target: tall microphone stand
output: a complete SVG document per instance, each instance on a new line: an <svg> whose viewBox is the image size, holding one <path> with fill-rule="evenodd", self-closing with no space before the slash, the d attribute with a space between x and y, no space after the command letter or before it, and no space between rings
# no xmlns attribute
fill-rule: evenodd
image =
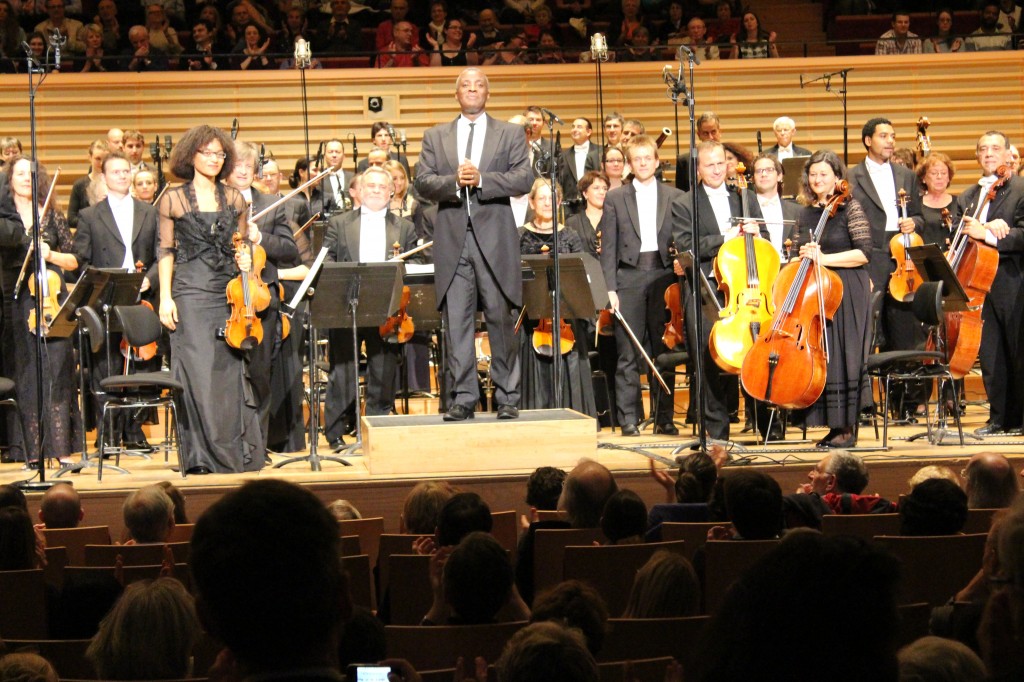
<svg viewBox="0 0 1024 682"><path fill-rule="evenodd" d="M559 198L558 167L560 147L560 132L556 135L553 129L556 122L562 126L562 122L552 113L543 111L549 130L549 182L551 190L551 203L553 214L552 244L553 258L551 271L552 275L552 383L553 408L558 409L562 408L562 360L560 350L561 317L560 312L560 300L561 296L559 252Z"/></svg>
<svg viewBox="0 0 1024 682"><path fill-rule="evenodd" d="M607 44L605 36L600 33L595 33L591 38L591 47L590 51L592 60L595 64L596 68L597 102L602 151L605 145L605 137L603 121L604 116L603 111L603 85L601 71L601 63L608 60L609 57Z"/></svg>
<svg viewBox="0 0 1024 682"><path fill-rule="evenodd" d="M847 102L848 84L848 73L853 68L850 68L826 74L810 80L805 80L801 74L800 79L800 85L801 89L808 85L818 82L823 82L826 91L835 94L842 104L843 114L843 158L845 166L849 164L848 153L848 135L849 131L848 122L848 106ZM832 88L831 81L834 76L839 76L843 79L841 89L837 91Z"/></svg>
<svg viewBox="0 0 1024 682"><path fill-rule="evenodd" d="M306 71L311 65L311 52L309 44L305 39L300 37L295 43L294 54L295 66L300 72L301 95L302 107L305 157L308 161L310 157L309 131L308 108L306 77Z"/></svg>
<svg viewBox="0 0 1024 682"><path fill-rule="evenodd" d="M31 164L32 216L33 223L31 233L35 274L38 283L46 280L46 268L41 251L41 232L39 208L39 168L35 103L36 94L46 78L50 55L54 54L54 63L60 64L60 50L66 39L56 32L49 39L49 47L42 65L35 59L32 50L26 43L21 44L25 52L28 78L30 141L33 156ZM37 326L35 334L35 368L37 424L38 432L36 447L38 455L36 472L38 481L34 477L13 484L23 490L34 491L45 490L53 486L53 481L47 481L45 474L45 455L43 449L48 429L44 414L44 380L43 376L44 334L42 330L43 308L41 295L36 295L34 301ZM39 80L33 78L38 74Z"/></svg>

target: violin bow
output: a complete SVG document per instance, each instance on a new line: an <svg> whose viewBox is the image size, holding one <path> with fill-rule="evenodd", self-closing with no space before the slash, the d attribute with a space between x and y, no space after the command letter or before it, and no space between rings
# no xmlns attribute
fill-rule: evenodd
<svg viewBox="0 0 1024 682"><path fill-rule="evenodd" d="M401 261L432 246L434 242L431 240L405 252L397 255L390 259L392 261Z"/></svg>
<svg viewBox="0 0 1024 682"><path fill-rule="evenodd" d="M267 214L306 188L318 182L328 175L333 175L337 172L330 169L326 169L293 190L268 206L251 216L250 220L255 221Z"/></svg>
<svg viewBox="0 0 1024 682"><path fill-rule="evenodd" d="M612 309L612 312L622 325L632 342L647 364L666 394L671 394L671 391L653 362L650 357L646 352L630 327L621 314L617 309Z"/></svg>

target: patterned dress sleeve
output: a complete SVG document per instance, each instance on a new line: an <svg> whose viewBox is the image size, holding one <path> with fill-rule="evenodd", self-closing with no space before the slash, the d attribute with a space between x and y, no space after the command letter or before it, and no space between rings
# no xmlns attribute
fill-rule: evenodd
<svg viewBox="0 0 1024 682"><path fill-rule="evenodd" d="M860 250L866 258L870 258L873 243L870 226L862 207L857 200L850 198L846 206L847 220L847 226L854 249Z"/></svg>

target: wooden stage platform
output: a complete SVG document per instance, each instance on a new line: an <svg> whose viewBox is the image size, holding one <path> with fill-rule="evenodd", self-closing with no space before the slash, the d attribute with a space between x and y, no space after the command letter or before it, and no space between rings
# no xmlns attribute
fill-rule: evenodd
<svg viewBox="0 0 1024 682"><path fill-rule="evenodd" d="M470 423L442 424L439 416L389 417L391 433L384 451L348 458L350 467L326 460L315 473L308 462L295 462L283 468L268 467L250 474L190 476L184 480L170 468L177 463L173 450L167 463L159 450L150 459L125 455L120 462L130 473L121 475L105 467L103 480L98 482L95 467L66 476L84 496L88 524L109 524L116 538L122 528L120 507L127 492L164 479L182 487L193 519L221 495L248 480L270 477L282 478L308 487L324 500L348 499L367 516L383 516L388 532L397 532L402 502L408 491L421 480L444 479L459 487L480 493L493 509L525 511L525 480L534 467L553 463L569 469L580 456L588 456L610 467L621 486L636 490L649 505L664 501L664 492L648 475L650 455L672 461L675 449L689 440L689 427L682 430L685 437L652 436L647 430L638 438L623 437L607 428L597 432L594 421L581 415L527 413L516 422L499 422L482 414ZM960 445L935 446L924 440L908 442L907 437L925 430L922 424L891 427L889 451L882 451L870 427L862 427L858 448L869 464L872 479L868 490L894 499L907 489L907 479L927 463L947 466L959 473L972 453L984 450L1000 451L1012 459L1017 470L1024 466L1024 436L1002 437ZM786 493L794 489L827 451L815 449L812 442L824 435L824 428L808 431L809 442L796 442L800 432L791 430L788 441L763 447L755 445L749 435L737 433L743 425L734 425L733 434L741 446L734 451L731 466L757 466L778 479ZM966 434L984 424L988 409L971 404L963 420ZM24 480L28 474L17 464L1 464L0 484ZM401 461L400 469L374 466L374 457ZM367 436L374 449L383 443L379 427ZM424 421L428 424L408 429L402 420ZM40 494L28 495L34 514ZM322 438L318 454L331 454ZM272 455L277 462L287 455Z"/></svg>

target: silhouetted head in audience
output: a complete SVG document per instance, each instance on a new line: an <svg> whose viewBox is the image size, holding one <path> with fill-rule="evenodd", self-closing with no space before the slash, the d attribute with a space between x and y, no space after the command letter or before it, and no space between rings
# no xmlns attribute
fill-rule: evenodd
<svg viewBox="0 0 1024 682"><path fill-rule="evenodd" d="M956 473L948 467L935 465L930 465L919 468L908 481L909 488L912 489L922 482L934 478L943 478L952 482L956 485L960 486L960 480Z"/></svg>
<svg viewBox="0 0 1024 682"><path fill-rule="evenodd" d="M966 645L955 640L932 636L925 636L904 647L898 652L899 672L899 682L982 682L987 679L986 669L980 657Z"/></svg>
<svg viewBox="0 0 1024 682"><path fill-rule="evenodd" d="M811 485L811 491L820 495L829 493L844 494L861 494L869 482L868 470L861 457L855 454L841 450L837 450L823 457L808 475Z"/></svg>
<svg viewBox="0 0 1024 682"><path fill-rule="evenodd" d="M23 653L19 652L7 654L0 659L0 679L4 682L58 682L58 676L53 666L43 657L34 653Z"/></svg>
<svg viewBox="0 0 1024 682"><path fill-rule="evenodd" d="M659 549L637 573L634 582L623 618L657 618L693 616L698 614L700 602L700 589L695 571L691 563L680 554Z"/></svg>
<svg viewBox="0 0 1024 682"><path fill-rule="evenodd" d="M643 542L643 537L647 527L647 507L638 494L631 490L621 488L609 497L603 510L600 525L602 531L609 544L627 544Z"/></svg>
<svg viewBox="0 0 1024 682"><path fill-rule="evenodd" d="M777 538L782 531L783 517L783 506L781 489L775 479L759 471L745 470L731 473L724 479L724 501L728 518L739 537L746 540L755 540Z"/></svg>
<svg viewBox="0 0 1024 682"><path fill-rule="evenodd" d="M327 507L338 521L347 520L353 520L362 518L359 511L350 501L342 499L332 501Z"/></svg>
<svg viewBox="0 0 1024 682"><path fill-rule="evenodd" d="M570 524L575 528L598 528L605 503L618 488L610 471L604 466L592 460L583 459L567 476L558 507L567 514Z"/></svg>
<svg viewBox="0 0 1024 682"><path fill-rule="evenodd" d="M675 484L675 491L676 501L680 503L708 503L712 495L718 475L718 469L711 457L707 453L698 451L686 456L680 463L679 470Z"/></svg>
<svg viewBox="0 0 1024 682"><path fill-rule="evenodd" d="M123 515L125 526L134 541L140 544L165 542L175 525L174 518L174 503L160 485L150 485L133 492L128 496L123 505Z"/></svg>
<svg viewBox="0 0 1024 682"><path fill-rule="evenodd" d="M967 496L957 485L945 479L928 479L919 484L901 501L899 508L901 536L925 536L957 534L961 532L967 519Z"/></svg>
<svg viewBox="0 0 1024 682"><path fill-rule="evenodd" d="M338 665L340 670L344 671L349 664L375 662L387 658L387 650L384 624L368 609L361 607L354 607L351 616L344 624L338 647Z"/></svg>
<svg viewBox="0 0 1024 682"><path fill-rule="evenodd" d="M39 518L47 529L64 529L77 527L85 515L78 492L69 484L56 484L45 492L40 503Z"/></svg>
<svg viewBox="0 0 1024 682"><path fill-rule="evenodd" d="M50 618L50 636L54 639L90 639L97 633L100 623L120 597L124 588L111 572L104 573L83 573L65 576L60 592L58 602Z"/></svg>
<svg viewBox="0 0 1024 682"><path fill-rule="evenodd" d="M439 547L458 545L467 534L477 531L490 533L493 523L489 507L477 493L469 492L462 492L452 496L439 512L436 531L436 542Z"/></svg>
<svg viewBox="0 0 1024 682"><path fill-rule="evenodd" d="M751 568L730 589L700 638L693 670L687 672L687 679L702 682L748 682L752 680L777 680L818 682L825 677L832 682L897 681L896 647L898 620L895 597L899 575L899 562L885 550L850 536L828 537L809 530L789 535ZM823 600L828 601L828 612L835 615L822 622Z"/></svg>
<svg viewBox="0 0 1024 682"><path fill-rule="evenodd" d="M107 680L146 680L183 679L191 675L191 661L193 649L201 631L192 597L178 580L170 578L132 582L126 587L120 599L103 620L86 653L86 657L92 662L100 678Z"/></svg>
<svg viewBox="0 0 1024 682"><path fill-rule="evenodd" d="M465 536L448 558L443 571L443 585L445 600L451 608L453 620L461 624L480 624L493 622L500 609L509 601L513 585L513 570L508 553L488 532L472 532Z"/></svg>
<svg viewBox="0 0 1024 682"><path fill-rule="evenodd" d="M174 506L174 520L176 525L185 524L190 523L187 511L186 500L180 489L175 486L169 481L164 480L157 483L171 499Z"/></svg>
<svg viewBox="0 0 1024 682"><path fill-rule="evenodd" d="M1017 476L1007 458L1002 454L991 452L973 454L966 467L964 488L968 498L968 509L989 508L1002 508L1009 507L1019 495L1020 487Z"/></svg>
<svg viewBox="0 0 1024 682"><path fill-rule="evenodd" d="M503 653L495 665L499 682L594 682L599 680L598 665L587 649L582 634L577 631L549 621L532 624L518 631L507 644Z"/></svg>
<svg viewBox="0 0 1024 682"><path fill-rule="evenodd" d="M456 491L451 485L445 482L427 481L418 484L411 490L404 502L402 520L402 528L405 533L425 535L435 533L438 517L441 509Z"/></svg>
<svg viewBox="0 0 1024 682"><path fill-rule="evenodd" d="M348 583L340 560L339 525L320 500L307 490L281 480L257 480L225 495L198 519L191 542L190 562L198 612L206 630L226 644L246 675L281 672L302 668L334 665L342 623L351 613ZM269 588L267 582L274 576L287 576Z"/></svg>
<svg viewBox="0 0 1024 682"><path fill-rule="evenodd" d="M556 510L559 497L560 497L567 474L560 468L546 466L537 468L530 476L527 482L526 503L537 510Z"/></svg>
<svg viewBox="0 0 1024 682"><path fill-rule="evenodd" d="M531 610L530 623L553 621L567 627L579 630L583 635L588 649L595 657L601 651L607 631L609 615L607 607L601 595L592 586L577 580L568 580L560 583L536 597Z"/></svg>
<svg viewBox="0 0 1024 682"><path fill-rule="evenodd" d="M28 509L26 496L21 489L13 485L8 484L0 485L0 508L11 506L15 506L27 511Z"/></svg>
<svg viewBox="0 0 1024 682"><path fill-rule="evenodd" d="M14 506L0 507L0 570L6 571L15 570L26 570L36 568L38 560L36 553L36 535L30 518L27 511L19 507Z"/></svg>

